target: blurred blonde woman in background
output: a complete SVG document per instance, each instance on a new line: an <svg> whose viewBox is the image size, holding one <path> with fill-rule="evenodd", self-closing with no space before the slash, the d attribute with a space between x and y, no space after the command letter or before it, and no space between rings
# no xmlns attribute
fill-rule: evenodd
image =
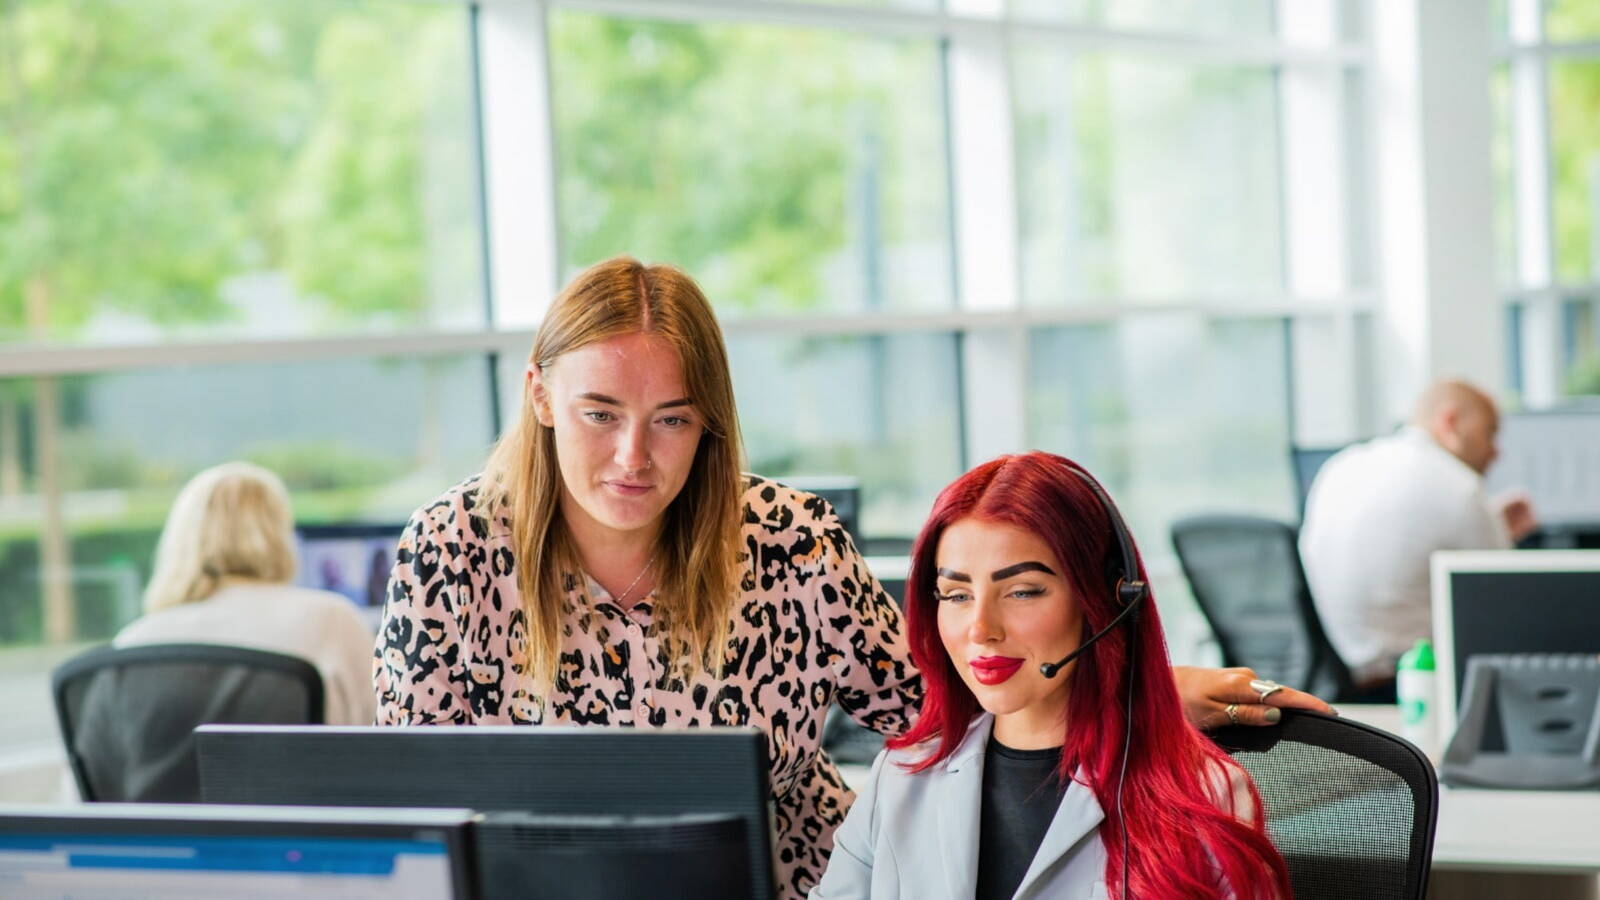
<svg viewBox="0 0 1600 900"><path fill-rule="evenodd" d="M144 596L145 615L123 629L114 640L116 647L172 643L207 643L260 649L301 657L317 667L324 681L327 724L372 724L375 702L371 691L372 633L348 600L337 594L291 585L297 569L294 528L287 489L274 473L249 463L231 462L202 471L184 486L174 502L158 543L152 575Z"/></svg>

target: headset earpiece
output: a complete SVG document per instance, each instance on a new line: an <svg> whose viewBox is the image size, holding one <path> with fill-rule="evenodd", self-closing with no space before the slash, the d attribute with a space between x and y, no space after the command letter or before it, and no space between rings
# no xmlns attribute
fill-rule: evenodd
<svg viewBox="0 0 1600 900"><path fill-rule="evenodd" d="M1116 593L1120 605L1124 607L1131 606L1145 599L1148 595L1148 584L1143 581L1129 581L1125 579L1119 579L1117 586Z"/></svg>

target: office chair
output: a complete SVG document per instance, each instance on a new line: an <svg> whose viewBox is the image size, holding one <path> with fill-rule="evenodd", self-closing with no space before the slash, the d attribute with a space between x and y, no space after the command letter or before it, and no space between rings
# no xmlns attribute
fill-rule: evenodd
<svg viewBox="0 0 1600 900"><path fill-rule="evenodd" d="M1295 478L1297 505L1300 515L1303 519L1310 490L1316 476L1323 465L1344 447L1302 447L1291 443L1290 450L1290 462Z"/></svg>
<svg viewBox="0 0 1600 900"><path fill-rule="evenodd" d="M885 746L885 736L858 723L836 705L830 705L825 720L822 742L822 747L835 763L870 766Z"/></svg>
<svg viewBox="0 0 1600 900"><path fill-rule="evenodd" d="M309 661L283 654L231 646L199 644L163 644L123 648L95 647L65 662L52 673L52 691L60 730L75 781L84 801L199 802L200 790L192 730L207 723L266 724L320 724L324 722L324 689L320 674Z"/></svg>
<svg viewBox="0 0 1600 900"><path fill-rule="evenodd" d="M1194 597L1218 641L1225 666L1248 666L1260 676L1310 691L1334 703L1368 699L1355 686L1350 671L1327 638L1316 611L1300 561L1295 527L1273 519L1242 515L1203 515L1183 519L1172 525L1171 540Z"/></svg>
<svg viewBox="0 0 1600 900"><path fill-rule="evenodd" d="M1425 897L1437 822L1438 780L1432 765L1416 747L1401 738L1362 723L1306 711L1285 709L1281 723L1272 727L1231 726L1214 731L1211 738L1249 772L1263 801L1268 832L1286 861L1296 900L1317 900L1358 897L1367 900L1421 900Z"/></svg>

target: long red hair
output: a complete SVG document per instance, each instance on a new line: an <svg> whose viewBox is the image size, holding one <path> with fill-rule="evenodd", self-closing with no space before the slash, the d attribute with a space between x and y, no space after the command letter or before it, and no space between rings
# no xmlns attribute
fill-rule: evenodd
<svg viewBox="0 0 1600 900"><path fill-rule="evenodd" d="M1093 791L1106 817L1099 833L1108 853L1106 880L1114 896L1121 886L1123 826L1116 801L1124 747L1126 677L1132 677L1132 729L1121 808L1128 844L1128 895L1149 898L1189 897L1285 898L1292 895L1284 863L1265 832L1262 806L1253 785L1248 788L1248 809L1224 810L1232 781L1249 781L1235 762L1186 721L1175 685L1155 603L1148 596L1136 614L1081 655L1068 676L1072 678L1060 771L1063 781L1075 776ZM909 767L920 772L952 756L981 708L948 657L938 630L934 559L942 532L953 523L969 517L1018 527L1036 534L1051 547L1082 610L1085 637L1107 624L1119 610L1110 573L1122 558L1109 515L1089 486L1068 468L1088 474L1064 457L1037 452L990 460L965 474L943 490L915 543L906 591L906 613L911 653L926 687L919 717L905 734L889 743L898 749L934 744L932 753ZM1147 580L1140 560L1138 579ZM1130 650L1137 650L1129 673Z"/></svg>

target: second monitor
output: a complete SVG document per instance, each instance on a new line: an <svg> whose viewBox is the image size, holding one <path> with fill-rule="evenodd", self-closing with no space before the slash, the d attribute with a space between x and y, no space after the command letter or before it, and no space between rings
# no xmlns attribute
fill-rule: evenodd
<svg viewBox="0 0 1600 900"><path fill-rule="evenodd" d="M1443 736L1453 733L1468 661L1477 654L1533 653L1600 653L1600 551L1447 551L1433 554L1431 575L1439 721Z"/></svg>
<svg viewBox="0 0 1600 900"><path fill-rule="evenodd" d="M388 580L395 564L397 545L404 526L400 524L364 523L297 525L299 568L296 584L342 595L353 604L375 631L384 606Z"/></svg>
<svg viewBox="0 0 1600 900"><path fill-rule="evenodd" d="M648 858L659 888L670 880L659 849L673 842L696 844L699 851L677 854L683 865L702 866L726 853L719 817L734 816L745 867L685 873L682 878L730 877L744 880L736 896L766 900L774 895L766 737L756 728L638 729L631 728L479 726L475 727L361 728L210 725L196 730L202 798L209 803L431 807L460 807L503 813L478 839L480 850L499 842L508 852L480 862L480 873L514 869L519 846L566 844L578 858L594 861L595 837L609 831L612 847L633 846L639 852L611 854L618 870ZM584 895L568 889L559 896L631 896L625 892ZM652 896L682 896L663 887ZM615 881L617 872L599 873Z"/></svg>

